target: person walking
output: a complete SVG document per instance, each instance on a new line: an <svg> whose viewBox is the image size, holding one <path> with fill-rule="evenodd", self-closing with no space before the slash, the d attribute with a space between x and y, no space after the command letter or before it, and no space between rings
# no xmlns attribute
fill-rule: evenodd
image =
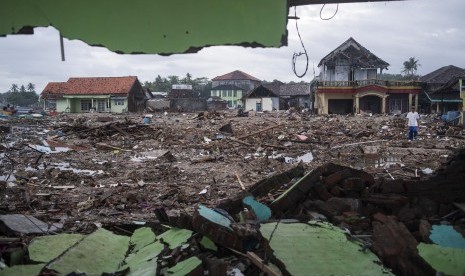
<svg viewBox="0 0 465 276"><path fill-rule="evenodd" d="M418 113L415 110L415 106L414 108L412 105L411 110L406 116L408 125L408 140L409 142L416 138L416 137L418 133L418 119L420 118Z"/></svg>

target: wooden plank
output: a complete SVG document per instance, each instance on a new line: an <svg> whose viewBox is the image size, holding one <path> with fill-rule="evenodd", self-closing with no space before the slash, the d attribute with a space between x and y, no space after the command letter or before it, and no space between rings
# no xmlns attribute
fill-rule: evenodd
<svg viewBox="0 0 465 276"><path fill-rule="evenodd" d="M264 261L258 256L254 253L249 251L248 253L247 251L247 256L257 267L270 276L281 276L283 275L279 272L272 269L271 267L264 263Z"/></svg>

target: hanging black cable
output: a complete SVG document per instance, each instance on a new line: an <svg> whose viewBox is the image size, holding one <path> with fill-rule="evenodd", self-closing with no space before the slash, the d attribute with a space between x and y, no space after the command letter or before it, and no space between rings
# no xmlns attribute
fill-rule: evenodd
<svg viewBox="0 0 465 276"><path fill-rule="evenodd" d="M302 40L298 27L297 19L296 18L296 28L299 39L304 50L304 52L300 52L298 53L294 52L292 60L292 66L294 74L298 77L301 78L306 75L308 68L309 60L308 56L307 51ZM297 58L303 55L305 55L306 59L306 64L305 71L301 74L299 75L296 70L296 66ZM297 17L296 12L296 6L294 6L295 17L297 18Z"/></svg>
<svg viewBox="0 0 465 276"><path fill-rule="evenodd" d="M322 17L322 13L326 5L327 4L323 4L323 5L320 11L320 19L325 20L330 20L335 17L338 12L338 8L339 4L337 4L335 13L330 17L326 18L324 18Z"/></svg>

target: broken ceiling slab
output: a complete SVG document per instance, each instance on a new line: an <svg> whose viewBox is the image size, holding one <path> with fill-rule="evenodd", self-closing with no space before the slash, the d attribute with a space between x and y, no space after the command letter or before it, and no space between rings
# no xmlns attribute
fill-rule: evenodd
<svg viewBox="0 0 465 276"><path fill-rule="evenodd" d="M131 243L135 245L131 252L125 260L125 265L118 270L123 270L129 267L129 275L156 275L158 266L157 259L158 255L165 249L165 242L171 250L186 243L192 235L192 231L184 229L174 228L170 229L167 231L156 237L155 236L150 228L145 227L136 230L131 238Z"/></svg>
<svg viewBox="0 0 465 276"><path fill-rule="evenodd" d="M32 265L20 265L9 267L4 268L0 271L0 275L9 275L13 276L17 275L26 276L35 276L40 274L40 272L44 266L44 264L34 264Z"/></svg>
<svg viewBox="0 0 465 276"><path fill-rule="evenodd" d="M0 215L0 230L4 233L12 234L16 233L27 234L38 234L40 233L45 234L59 230L54 224L50 226L45 223L30 215L14 214L10 214L8 215Z"/></svg>
<svg viewBox="0 0 465 276"><path fill-rule="evenodd" d="M156 241L156 236L151 229L152 228L146 227L141 227L143 228L136 229L131 237L130 242L134 247L133 247L132 251L135 252L144 247Z"/></svg>
<svg viewBox="0 0 465 276"><path fill-rule="evenodd" d="M372 252L367 249L365 251L360 243L348 239L345 232L335 226L328 223L318 222L311 222L307 223L290 223L292 224L279 223L275 231L276 223L270 223L262 224L260 230L264 238L268 240L272 234L272 238L269 242L271 248L274 252L275 257L283 263L287 271L292 275L387 275L391 274L387 269L380 265L381 261Z"/></svg>
<svg viewBox="0 0 465 276"><path fill-rule="evenodd" d="M178 263L167 271L167 275L171 275L175 276L176 275L180 276L187 275L203 275L202 263L200 259L199 258L194 256Z"/></svg>
<svg viewBox="0 0 465 276"><path fill-rule="evenodd" d="M419 255L431 265L437 272L441 272L445 275L455 275L460 276L465 275L465 250L454 248L450 248L433 244L429 244L421 243L417 246L419 253Z"/></svg>
<svg viewBox="0 0 465 276"><path fill-rule="evenodd" d="M188 239L192 236L193 232L189 230L185 229L173 228L169 230L156 237L161 240L165 243L167 243L170 249L173 249L187 242Z"/></svg>
<svg viewBox="0 0 465 276"><path fill-rule="evenodd" d="M57 235L54 235L37 237L33 239L31 243L28 247L29 257L31 261L40 262L46 263L51 261L67 250L69 248L84 238L84 235L78 234L61 234Z"/></svg>
<svg viewBox="0 0 465 276"><path fill-rule="evenodd" d="M40 27L53 26L60 31L61 35L69 39L79 39L90 45L104 46L111 51L121 53L171 54L176 53L195 52L203 47L217 45L239 45L251 47L279 47L287 44L287 21L288 7L286 1L276 0L209 0L187 1L145 0L133 2L122 0L102 0L98 1L86 0L72 2L56 0L37 1L29 0L8 0L3 2L0 11L0 35L16 34L26 27Z"/></svg>
<svg viewBox="0 0 465 276"><path fill-rule="evenodd" d="M100 228L86 237L50 264L49 264L47 268L55 270L60 274L68 274L74 272L76 272L78 268L80 273L85 273L88 275L100 275L103 273L112 273L117 271L120 263L124 258L127 252L129 244L129 237L114 234L111 232L102 228Z"/></svg>

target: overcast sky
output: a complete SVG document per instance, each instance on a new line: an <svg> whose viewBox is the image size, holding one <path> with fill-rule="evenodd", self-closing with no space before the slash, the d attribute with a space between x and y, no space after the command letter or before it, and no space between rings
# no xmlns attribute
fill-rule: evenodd
<svg viewBox="0 0 465 276"><path fill-rule="evenodd" d="M288 45L280 48L245 48L237 46L216 46L203 49L197 53L167 56L149 55L120 55L99 47L92 47L78 40L64 40L66 61L61 61L58 32L53 28L35 28L35 35L14 35L0 38L0 92L7 92L13 83L26 86L30 81L36 85L36 90L39 94L48 82L65 81L70 77L121 76L136 75L142 83L154 80L157 75L164 77L171 75L185 76L188 71L194 78L201 77L211 78L237 70L241 70L263 80L271 81L277 79L285 82L294 81L311 81L314 75L319 73L317 65L322 58L349 38L353 38L373 53L390 64L388 73L396 74L401 72L403 62L411 56L419 59L420 66L417 74L423 75L449 64L465 68L465 0L412 0L404 1L350 4L340 4L337 15L330 21L320 20L321 5L297 7L299 29L309 56L309 71L303 78L296 77L292 70L292 53L303 51L299 42L295 26L295 20L288 20ZM335 4L326 6L323 12L323 17L330 17L336 8ZM305 63L303 58L297 62L297 72L302 74ZM294 9L290 8L290 14L294 15Z"/></svg>

